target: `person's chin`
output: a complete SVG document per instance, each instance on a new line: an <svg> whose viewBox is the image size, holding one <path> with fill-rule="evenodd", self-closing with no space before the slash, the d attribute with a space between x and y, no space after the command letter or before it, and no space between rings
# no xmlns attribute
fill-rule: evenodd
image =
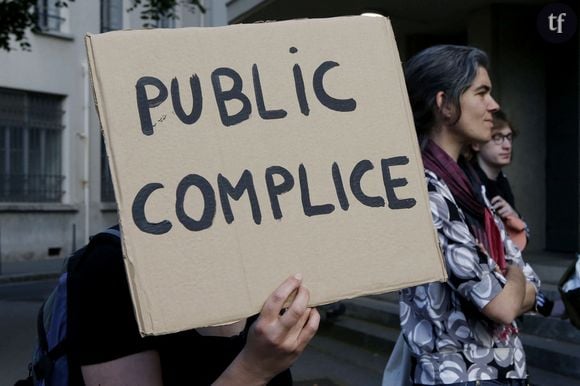
<svg viewBox="0 0 580 386"><path fill-rule="evenodd" d="M505 158L506 157L501 157L498 161L498 165L499 165L503 167L508 166L511 162L511 157Z"/></svg>
<svg viewBox="0 0 580 386"><path fill-rule="evenodd" d="M479 144L484 144L490 141L491 139L491 130L487 131L488 130L482 130L477 133L478 134L474 139L473 137L474 142L481 143Z"/></svg>
<svg viewBox="0 0 580 386"><path fill-rule="evenodd" d="M485 128L480 131L482 133L482 137L480 141L480 142L484 143L489 142L492 138L492 133L491 126L487 127L489 126L485 125Z"/></svg>

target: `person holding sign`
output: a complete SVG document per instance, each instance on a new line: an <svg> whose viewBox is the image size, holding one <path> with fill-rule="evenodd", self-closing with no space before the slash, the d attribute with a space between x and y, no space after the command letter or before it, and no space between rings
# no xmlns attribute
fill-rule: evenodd
<svg viewBox="0 0 580 386"><path fill-rule="evenodd" d="M229 325L205 328L158 336L141 337L134 314L119 240L107 235L99 234L91 240L83 260L69 274L69 313L70 385L134 385L147 386L170 385L292 385L292 379L288 368L298 358L317 330L320 318L316 309L307 307L309 292L302 284L302 276L297 274L285 280L266 300L259 316Z"/></svg>
<svg viewBox="0 0 580 386"><path fill-rule="evenodd" d="M492 86L488 73L488 57L482 50L469 47L445 45L428 48L410 59L405 65L405 76L416 128L420 140L433 221L438 235L449 278L446 283L436 282L401 290L400 306L402 332L414 359L411 368L412 381L418 385L485 385L490 384L499 385L526 385L527 373L525 355L515 319L533 308L540 281L530 266L524 263L520 252L507 237L502 222L492 211L490 205L471 184L462 167L466 162L461 156L462 149L472 143L490 141L493 122L492 114L500 108L491 95Z"/></svg>

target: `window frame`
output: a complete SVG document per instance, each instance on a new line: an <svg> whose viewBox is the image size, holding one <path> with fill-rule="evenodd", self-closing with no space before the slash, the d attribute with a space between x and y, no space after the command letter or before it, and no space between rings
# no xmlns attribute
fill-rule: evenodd
<svg viewBox="0 0 580 386"><path fill-rule="evenodd" d="M0 87L0 203L61 203L64 195L63 183L65 179L62 162L63 156L63 135L65 127L63 123L65 97L61 95L24 91Z"/></svg>
<svg viewBox="0 0 580 386"><path fill-rule="evenodd" d="M36 5L36 26L39 31L45 33L53 33L60 34L66 32L67 21L63 7L59 5L60 0L37 0Z"/></svg>

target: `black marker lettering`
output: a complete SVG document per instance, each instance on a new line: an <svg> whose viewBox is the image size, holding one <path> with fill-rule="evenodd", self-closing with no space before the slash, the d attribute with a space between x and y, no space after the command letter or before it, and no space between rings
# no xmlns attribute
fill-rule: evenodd
<svg viewBox="0 0 580 386"><path fill-rule="evenodd" d="M306 116L310 115L309 114L309 107L305 91L305 87L301 69L299 65L295 64L293 68L293 72L294 76L295 86L297 97L299 104L301 113Z"/></svg>
<svg viewBox="0 0 580 386"><path fill-rule="evenodd" d="M212 72L211 77L216 101L222 123L226 126L231 126L247 120L251 113L251 105L247 96L241 92L243 83L239 74L233 69L222 67L223 68L218 68ZM229 115L227 109L226 102L233 99L237 99L242 103L242 107L239 112L233 115ZM221 76L229 77L233 82L232 89L225 91L222 90L220 79Z"/></svg>
<svg viewBox="0 0 580 386"><path fill-rule="evenodd" d="M159 106L164 101L165 101L168 95L168 91L164 84L157 78L148 76L144 76L139 79L136 84L136 91L137 105L140 119L141 129L144 135L148 136L153 134L153 126L151 116L150 109ZM146 86L153 86L158 89L159 93L155 98L149 99L147 94Z"/></svg>
<svg viewBox="0 0 580 386"><path fill-rule="evenodd" d="M327 71L339 65L338 63L331 61L325 61L315 70L313 78L313 88L318 99L323 105L332 110L343 112L348 112L356 109L356 102L353 98L345 99L337 99L330 96L324 88L323 80Z"/></svg>
<svg viewBox="0 0 580 386"><path fill-rule="evenodd" d="M373 164L368 160L362 160L357 163L353 169L350 176L350 183L351 189L355 198L363 204L370 207L380 207L385 206L385 202L383 198L379 196L372 197L367 195L362 191L361 184L361 180L364 174L368 171L374 169Z"/></svg>
<svg viewBox="0 0 580 386"><path fill-rule="evenodd" d="M301 195L302 204L305 215L311 217L311 216L327 214L332 213L335 209L334 205L330 204L314 205L311 204L307 176L305 168L303 164L299 164L299 176Z"/></svg>
<svg viewBox="0 0 580 386"><path fill-rule="evenodd" d="M394 188L408 185L407 179L403 178L392 179L389 168L392 166L405 165L409 163L408 157L404 156L399 156L381 160L382 174L388 202L388 207L391 209L406 209L414 207L417 201L413 198L398 199L395 193Z"/></svg>
<svg viewBox="0 0 580 386"><path fill-rule="evenodd" d="M156 235L160 235L169 232L173 225L167 219L156 223L152 223L147 220L145 214L145 206L149 196L156 190L165 187L159 183L149 183L142 188L137 194L133 202L132 209L132 215L135 225L143 232Z"/></svg>
<svg viewBox="0 0 580 386"><path fill-rule="evenodd" d="M176 205L175 203L176 214L180 222L190 231L200 231L208 228L212 225L216 210L216 201L214 191L210 184L204 177L195 174L191 174L184 177L180 182L176 191ZM188 190L192 185L198 188L202 194L204 201L204 209L201 218L198 220L193 219L185 212L184 205L185 196Z"/></svg>
<svg viewBox="0 0 580 386"><path fill-rule="evenodd" d="M347 198L343 183L342 178L338 164L335 161L332 166L332 176L340 206L344 211L348 210L349 206L348 198Z"/></svg>
<svg viewBox="0 0 580 386"><path fill-rule="evenodd" d="M218 186L222 208L226 222L229 224L233 222L234 218L228 196L232 197L236 201L240 199L246 190L247 190L251 207L253 219L256 224L261 224L261 213L255 188L252 175L249 170L244 170L236 186L234 188L229 181L221 174L218 175Z"/></svg>
<svg viewBox="0 0 580 386"><path fill-rule="evenodd" d="M282 109L274 110L267 110L265 106L264 98L257 65L253 63L252 69L252 73L254 88L258 110L259 116L263 119L278 119L283 118L287 115L286 111Z"/></svg>
<svg viewBox="0 0 580 386"><path fill-rule="evenodd" d="M288 170L280 166L273 166L266 169L265 174L265 178L273 214L274 218L278 219L282 218L282 214L279 203L278 196L291 190L294 185L294 179ZM273 176L275 174L281 175L284 180L281 184L277 185L275 184Z"/></svg>
<svg viewBox="0 0 580 386"><path fill-rule="evenodd" d="M202 93L199 79L197 75L192 75L189 80L193 103L192 109L190 115L186 114L182 106L179 90L179 86L177 78L173 78L171 82L171 93L173 108L178 118L185 124L193 124L199 119L202 111Z"/></svg>

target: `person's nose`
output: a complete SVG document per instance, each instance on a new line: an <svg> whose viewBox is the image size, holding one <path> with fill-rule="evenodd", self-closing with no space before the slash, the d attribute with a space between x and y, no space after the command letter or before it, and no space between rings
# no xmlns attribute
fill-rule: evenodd
<svg viewBox="0 0 580 386"><path fill-rule="evenodd" d="M500 106L491 95L489 95L488 110L488 111L493 112L495 112L499 110Z"/></svg>

